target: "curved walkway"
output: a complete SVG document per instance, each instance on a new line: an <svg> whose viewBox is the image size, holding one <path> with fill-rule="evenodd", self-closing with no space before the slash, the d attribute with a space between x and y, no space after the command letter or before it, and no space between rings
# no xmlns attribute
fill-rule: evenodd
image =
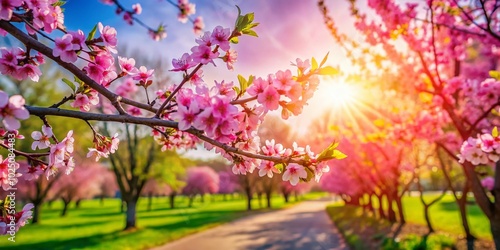
<svg viewBox="0 0 500 250"><path fill-rule="evenodd" d="M341 235L332 224L330 219L326 213L325 208L332 201L326 200L317 200L315 201L306 201L287 209L249 216L181 239L160 247L155 248L150 250L196 250L200 249L207 250L316 250L325 250L335 249L341 250L348 249Z"/></svg>

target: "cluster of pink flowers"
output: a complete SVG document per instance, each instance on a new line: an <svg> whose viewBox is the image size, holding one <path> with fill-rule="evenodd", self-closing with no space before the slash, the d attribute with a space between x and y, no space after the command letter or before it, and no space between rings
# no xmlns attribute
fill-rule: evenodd
<svg viewBox="0 0 500 250"><path fill-rule="evenodd" d="M93 143L94 141L94 148L88 148L89 152L87 153L87 157L89 158L93 157L97 163L101 157L108 158L109 154L111 154L115 153L118 148L119 142L118 133L117 133L112 137L107 137L97 133L95 133Z"/></svg>
<svg viewBox="0 0 500 250"><path fill-rule="evenodd" d="M178 7L180 11L178 15L178 20L183 23L186 23L188 20L189 16L195 14L196 10L195 9L195 4L189 2L189 0L178 0Z"/></svg>
<svg viewBox="0 0 500 250"><path fill-rule="evenodd" d="M99 104L99 97L98 92L92 89L89 90L81 93L77 93L75 96L75 100L70 104L73 107L78 108L82 111L86 112L90 111L91 107L96 105Z"/></svg>
<svg viewBox="0 0 500 250"><path fill-rule="evenodd" d="M200 141L197 137L191 134L185 132L172 129L168 129L161 127L156 130L152 130L152 134L155 140L158 144L162 146L161 151L171 150L178 149L196 149L196 144ZM168 139L163 135L164 133L168 135Z"/></svg>
<svg viewBox="0 0 500 250"><path fill-rule="evenodd" d="M10 20L12 17L15 10L16 13L23 14L31 11L32 27L26 24L26 28L29 34L35 34L37 30L43 30L48 33L50 33L59 27L63 27L63 15L62 10L59 5L53 6L58 0L48 0L44 1L34 0L2 0L0 8L0 20Z"/></svg>
<svg viewBox="0 0 500 250"><path fill-rule="evenodd" d="M73 132L74 131L70 130L64 139L58 143L49 145L50 149L48 160L48 164L45 171L47 178L57 173L62 169L66 174L70 174L73 170L75 166L75 162L73 157L74 147L74 143ZM33 137L33 133L32 135L33 139L38 138L37 136ZM43 166L39 166L43 169L46 168Z"/></svg>
<svg viewBox="0 0 500 250"><path fill-rule="evenodd" d="M319 83L319 79L314 75L309 77L303 82L299 82L295 80L290 70L279 71L275 74L270 74L267 79L259 78L255 79L253 84L248 88L247 92L253 97L257 97L258 103L262 105L264 109L264 112L276 110L281 106L282 108L282 118L287 119L291 114L296 115L300 114L304 105L311 98ZM306 70L309 68L308 64L298 63L297 67L301 70L302 74L306 74ZM296 62L302 62L299 58Z"/></svg>
<svg viewBox="0 0 500 250"><path fill-rule="evenodd" d="M19 95L14 95L9 98L8 94L0 90L0 118L2 122L3 127L7 130L16 130L20 128L20 124L19 120L23 120L29 118L29 113L24 106L25 102L24 98Z"/></svg>
<svg viewBox="0 0 500 250"><path fill-rule="evenodd" d="M205 26L204 21L203 23L203 19L200 15L199 17L195 18L193 22L193 31L195 34L196 35L201 35Z"/></svg>
<svg viewBox="0 0 500 250"><path fill-rule="evenodd" d="M492 133L486 133L478 135L476 139L471 137L463 143L460 150L460 154L458 155L460 164L466 161L470 162L474 165L494 163L500 160L500 138L496 126Z"/></svg>
<svg viewBox="0 0 500 250"><path fill-rule="evenodd" d="M45 61L44 57L39 53L35 56L31 56L22 49L20 48L12 48L10 49L3 47L0 50L0 73L4 75L9 75L18 80L23 80L29 78L33 81L38 82L39 78L42 74L39 68L39 64L43 64Z"/></svg>
<svg viewBox="0 0 500 250"><path fill-rule="evenodd" d="M28 220L32 218L32 210L35 206L31 203L27 203L20 212L15 213L15 215L10 215L4 214L0 217L0 235L5 235L11 232L16 232L20 229L19 228L24 226L27 224ZM11 210L9 213L10 214Z"/></svg>
<svg viewBox="0 0 500 250"><path fill-rule="evenodd" d="M78 30L74 32L71 31L59 38L55 38L55 46L52 52L53 56L60 57L62 61L70 63L76 62L78 58L76 53L80 51L87 46L85 42L86 38L82 30Z"/></svg>

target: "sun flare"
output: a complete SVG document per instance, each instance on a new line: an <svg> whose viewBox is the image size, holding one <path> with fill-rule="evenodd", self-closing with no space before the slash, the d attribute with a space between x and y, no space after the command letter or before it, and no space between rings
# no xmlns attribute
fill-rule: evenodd
<svg viewBox="0 0 500 250"><path fill-rule="evenodd" d="M326 84L325 89L330 96L330 99L328 100L333 107L333 108L344 107L349 106L356 102L360 97L360 90L354 85L346 83L342 81L336 82L330 82Z"/></svg>

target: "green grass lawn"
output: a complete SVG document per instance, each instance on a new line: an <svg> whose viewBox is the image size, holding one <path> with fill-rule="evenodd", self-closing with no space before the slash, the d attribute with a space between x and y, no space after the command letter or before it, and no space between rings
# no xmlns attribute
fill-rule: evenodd
<svg viewBox="0 0 500 250"><path fill-rule="evenodd" d="M389 222L381 220L363 211L362 207L346 206L341 202L337 202L327 207L327 211L346 239L348 243L354 249L364 249L368 248L379 247L385 237L391 237L395 229L395 225L391 225ZM426 244L435 244L438 250L443 246L438 244L448 245L453 243L454 238L447 235L447 233L454 235L463 235L463 231L457 205L451 195L446 195L441 201L431 206L430 211L431 222L436 230L446 233L431 235ZM471 203L467 207L469 226L472 232L476 237L488 240L492 240L488 220L471 198ZM423 207L418 197L412 197L404 196L403 201L405 216L408 223L413 224L426 225L423 212ZM402 243L415 244L420 243L421 239L415 238ZM438 196L433 194L429 194L424 197L427 200ZM413 235L410 237L417 237L417 235ZM427 245L431 249L435 249ZM404 249L408 249L400 245Z"/></svg>
<svg viewBox="0 0 500 250"><path fill-rule="evenodd" d="M106 199L101 207L99 200L87 200L81 202L80 208L71 207L66 217L60 217L62 203L54 202L51 208L44 206L41 215L41 223L36 225L27 225L17 233L15 243L8 241L5 236L0 242L0 249L21 249L32 250L45 249L49 250L76 249L103 249L108 250L121 249L146 249L150 247L157 246L179 238L250 214L246 209L246 201L242 198L231 200L223 201L221 196L217 196L214 201L209 197L205 197L205 202L196 201L191 209L187 207L188 199L180 196L175 204L179 207L175 209L169 209L167 197L154 198L152 211L147 211L147 199L141 199L138 204L137 223L139 229L133 232L123 232L125 216L120 210L120 201L116 199ZM273 209L283 208L295 202L285 204L282 197L277 196L272 199ZM307 194L303 199L312 199L322 197L323 193ZM259 202L254 198L253 207L259 209ZM267 209L261 209L257 212L265 212Z"/></svg>
<svg viewBox="0 0 500 250"><path fill-rule="evenodd" d="M460 215L455 201L452 195L446 195L442 200L430 207L430 212L431 222L435 229L445 231L456 234L463 234L463 232ZM480 238L492 240L492 237L490 231L490 225L486 217L478 206L474 203L473 205L468 205L467 208L469 226L473 235ZM410 197L406 196L403 201L406 219L408 222L425 225L426 223L424 218L423 207L418 197ZM426 198L431 199L438 195L427 195ZM473 201L472 197L469 201Z"/></svg>

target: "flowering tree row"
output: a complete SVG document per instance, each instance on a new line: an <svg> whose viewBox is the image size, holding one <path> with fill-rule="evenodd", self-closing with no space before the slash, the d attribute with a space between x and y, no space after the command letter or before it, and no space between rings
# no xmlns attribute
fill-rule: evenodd
<svg viewBox="0 0 500 250"><path fill-rule="evenodd" d="M365 78L374 76L378 79L384 79L379 84L387 88L396 90L418 101L418 109L412 114L401 117L398 127L400 137L411 139L422 139L435 144L452 158L461 163L477 202L490 221L492 232L497 248L500 244L500 192L495 191L500 185L500 165L498 158L499 139L495 127L499 125L500 102L500 81L497 70L500 38L497 28L499 3L495 1L432 0L421 2L398 3L392 0L376 1L367 1L368 7L373 13L373 17L362 10L356 1L350 1L350 11L355 20L354 26L363 36L362 42L351 39L336 28L335 20L328 15L328 9L324 2L319 0L319 7L325 19L325 23L335 39L344 49L353 64L358 65L360 69L359 75ZM482 187L479 175L475 171L475 165L486 165L495 166L494 183L494 201L487 195L489 191Z"/></svg>

